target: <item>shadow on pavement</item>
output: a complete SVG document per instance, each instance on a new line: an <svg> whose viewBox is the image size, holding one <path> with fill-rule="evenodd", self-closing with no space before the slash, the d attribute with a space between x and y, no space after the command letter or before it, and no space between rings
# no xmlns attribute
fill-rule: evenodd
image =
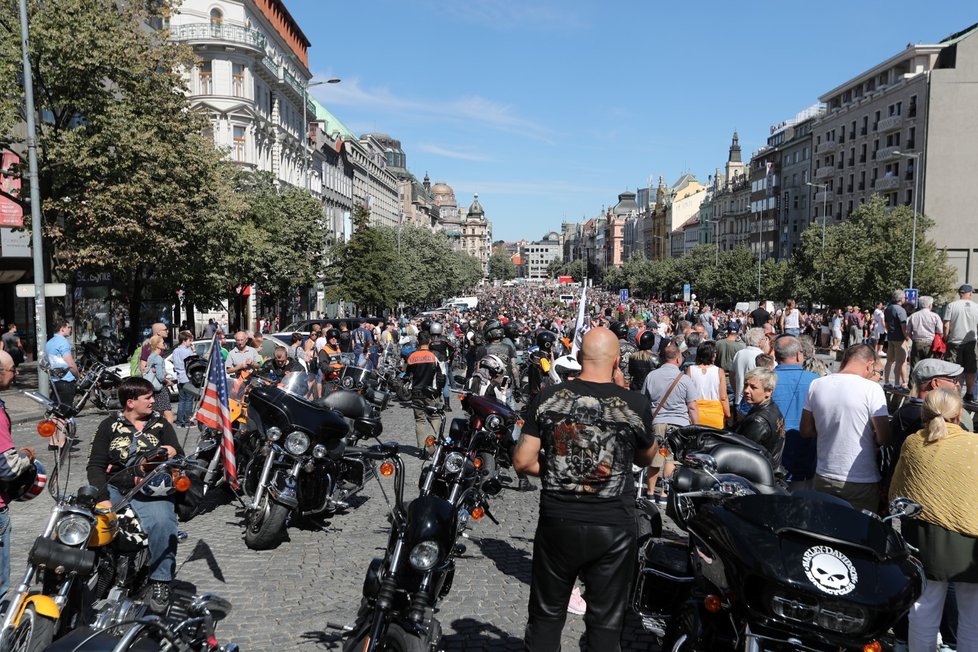
<svg viewBox="0 0 978 652"><path fill-rule="evenodd" d="M488 538L475 539L471 539L476 542L484 556L493 562L498 570L526 584L530 584L532 565L530 552L515 547L508 542L500 539Z"/></svg>
<svg viewBox="0 0 978 652"><path fill-rule="evenodd" d="M216 579L222 583L226 583L224 575L209 544L204 539L198 539L193 549L190 554L180 565L177 569L176 574L179 575L180 569L186 564L190 562L203 560L207 563L208 568Z"/></svg>
<svg viewBox="0 0 978 652"><path fill-rule="evenodd" d="M454 632L443 635L441 644L445 650L464 650L471 652L476 650L497 651L509 650L518 651L524 650L524 644L522 639L511 635L492 624L479 621L473 618L462 618L452 622L451 628Z"/></svg>

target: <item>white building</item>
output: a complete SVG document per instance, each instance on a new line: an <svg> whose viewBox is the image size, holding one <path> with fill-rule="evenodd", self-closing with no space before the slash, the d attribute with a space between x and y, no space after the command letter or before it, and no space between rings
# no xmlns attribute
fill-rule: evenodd
<svg viewBox="0 0 978 652"><path fill-rule="evenodd" d="M549 277L547 270L551 262L561 257L560 235L555 232L550 232L540 241L530 242L524 248L522 255L523 263L526 269L526 279L535 282L545 282Z"/></svg>

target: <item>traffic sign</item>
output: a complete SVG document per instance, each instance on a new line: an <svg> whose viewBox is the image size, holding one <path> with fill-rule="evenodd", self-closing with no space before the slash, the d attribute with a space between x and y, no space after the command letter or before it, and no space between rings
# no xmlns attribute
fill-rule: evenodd
<svg viewBox="0 0 978 652"><path fill-rule="evenodd" d="M684 302L689 303L691 300L691 286L688 282L683 285L683 298Z"/></svg>
<svg viewBox="0 0 978 652"><path fill-rule="evenodd" d="M629 291L630 290L622 288L624 289L620 289L620 303L626 303L629 299Z"/></svg>
<svg viewBox="0 0 978 652"><path fill-rule="evenodd" d="M64 297L67 293L67 288L65 283L46 283L44 286L44 297ZM17 298L35 298L35 284L17 284L15 288Z"/></svg>
<svg viewBox="0 0 978 652"><path fill-rule="evenodd" d="M906 303L916 306L918 301L919 295L919 290L915 288L909 288L904 290L905 299Z"/></svg>

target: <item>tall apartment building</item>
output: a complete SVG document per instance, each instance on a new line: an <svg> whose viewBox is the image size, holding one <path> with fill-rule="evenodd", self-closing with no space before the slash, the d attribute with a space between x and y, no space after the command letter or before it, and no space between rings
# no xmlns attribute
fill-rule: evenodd
<svg viewBox="0 0 978 652"><path fill-rule="evenodd" d="M546 281L549 277L547 270L552 261L560 259L561 255L560 235L555 232L549 232L539 241L529 242L524 245L521 256L523 264L526 270L524 276L530 281L539 283Z"/></svg>
<svg viewBox="0 0 978 652"><path fill-rule="evenodd" d="M945 248L961 282L978 280L978 235L975 231L973 212L978 200L978 185L971 180L971 173L978 165L978 132L975 128L974 108L978 103L978 24L932 45L913 45L820 96L828 111L813 126L815 154L814 182L828 186L814 197L812 208L816 223L820 221L824 204L829 223L841 221L873 194L881 194L890 206L902 205L915 206L937 222L931 234L938 246Z"/></svg>

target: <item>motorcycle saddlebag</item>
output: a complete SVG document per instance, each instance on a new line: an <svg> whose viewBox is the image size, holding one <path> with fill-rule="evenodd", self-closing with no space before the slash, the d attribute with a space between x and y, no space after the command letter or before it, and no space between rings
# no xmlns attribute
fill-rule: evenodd
<svg viewBox="0 0 978 652"><path fill-rule="evenodd" d="M653 538L647 542L640 556L639 575L637 579L634 598L634 610L643 617L663 618L669 616L686 602L694 579L687 546L681 542Z"/></svg>

